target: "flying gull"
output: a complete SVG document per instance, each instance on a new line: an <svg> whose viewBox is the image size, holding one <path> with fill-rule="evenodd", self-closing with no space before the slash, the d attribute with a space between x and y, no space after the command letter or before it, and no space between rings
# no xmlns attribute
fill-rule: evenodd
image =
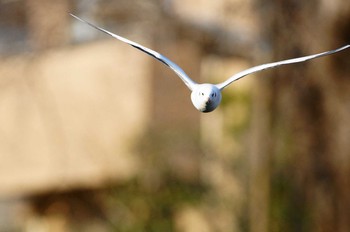
<svg viewBox="0 0 350 232"><path fill-rule="evenodd" d="M253 73L283 65L304 62L313 59L333 54L344 50L350 48L350 44L336 49L312 55L275 62L260 65L247 69L236 74L230 77L225 81L221 83L217 84L203 83L204 84L197 83L190 78L179 66L163 55L139 44L130 40L110 32L104 29L90 23L72 14L69 14L78 20L87 24L94 28L103 32L121 41L126 43L139 50L149 55L158 60L173 70L186 85L191 91L191 98L192 102L196 109L202 112L210 112L216 109L220 103L222 98L221 91L233 82L238 80L241 78Z"/></svg>

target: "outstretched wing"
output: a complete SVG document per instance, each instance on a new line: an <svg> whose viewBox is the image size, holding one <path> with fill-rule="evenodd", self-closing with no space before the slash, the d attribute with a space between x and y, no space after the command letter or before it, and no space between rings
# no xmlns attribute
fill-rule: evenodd
<svg viewBox="0 0 350 232"><path fill-rule="evenodd" d="M110 32L104 29L94 25L72 14L69 14L73 17L79 20L80 21L85 23L96 29L101 31L117 39L130 45L160 61L167 66L173 70L181 79L187 86L192 91L194 87L197 83L192 80L178 65L173 62L163 55L157 52L152 50L132 41L120 36Z"/></svg>
<svg viewBox="0 0 350 232"><path fill-rule="evenodd" d="M260 71L267 69L276 67L282 65L297 63L306 61L320 57L330 55L339 52L348 48L350 48L350 45L346 45L337 49L316 54L287 60L276 62L264 64L247 69L234 75L225 81L221 83L216 85L220 90L224 89L227 86L233 82L247 75Z"/></svg>

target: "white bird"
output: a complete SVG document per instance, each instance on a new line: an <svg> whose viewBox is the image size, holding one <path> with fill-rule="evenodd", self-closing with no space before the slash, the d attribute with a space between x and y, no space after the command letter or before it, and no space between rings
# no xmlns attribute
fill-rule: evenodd
<svg viewBox="0 0 350 232"><path fill-rule="evenodd" d="M259 65L245 70L238 73L230 77L225 81L221 83L217 84L212 84L208 83L200 84L194 81L176 64L163 55L139 44L130 40L110 32L104 29L94 25L72 14L69 14L78 20L87 24L94 28L103 32L113 37L134 47L158 60L167 66L175 72L191 91L191 98L192 102L196 109L202 112L210 112L216 109L220 103L222 98L221 91L227 86L233 82L247 75L260 71L267 69L276 67L282 65L304 62L313 59L324 56L330 55L341 51L346 49L350 47L350 45L346 45L337 49L316 54L297 58L289 59L281 61Z"/></svg>

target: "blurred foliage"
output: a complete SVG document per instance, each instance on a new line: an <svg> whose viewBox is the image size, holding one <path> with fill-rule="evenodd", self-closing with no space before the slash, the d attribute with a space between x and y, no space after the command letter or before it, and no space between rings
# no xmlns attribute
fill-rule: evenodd
<svg viewBox="0 0 350 232"><path fill-rule="evenodd" d="M127 232L146 231L158 232L165 231L174 231L174 218L176 210L182 205L195 205L201 202L207 190L203 184L197 183L187 183L171 176L164 177L164 184L155 189L150 189L144 188L143 184L138 179L115 188L109 192L109 197L107 201L108 209L107 211L111 221L115 228L115 231Z"/></svg>
<svg viewBox="0 0 350 232"><path fill-rule="evenodd" d="M248 90L239 91L238 92L236 88L234 91L229 91L223 92L223 96L221 106L226 114L228 114L225 118L233 118L233 120L227 120L226 125L227 129L230 133L234 137L245 134L250 124L250 120L249 116L252 112L252 93Z"/></svg>
<svg viewBox="0 0 350 232"><path fill-rule="evenodd" d="M107 203L106 201L108 215L116 231L128 232L139 231L175 231L174 224L175 214L179 208L184 205L195 205L200 203L208 191L208 186L200 180L198 163L192 160L198 158L201 154L199 147L199 142L193 131L187 131L183 128L175 128L172 130L151 130L146 132L134 146L142 163L139 176L130 182L110 188ZM180 157L184 158L180 162L176 162L176 157ZM187 167L188 162L194 164L194 166ZM187 165L183 174L182 165Z"/></svg>
<svg viewBox="0 0 350 232"><path fill-rule="evenodd" d="M301 231L310 231L310 225L307 223L310 222L310 214L309 209L305 207L305 203L299 188L292 180L290 175L286 171L272 174L271 187L271 199L273 199L270 206L271 232L286 231L284 232ZM288 170L285 167L284 170Z"/></svg>

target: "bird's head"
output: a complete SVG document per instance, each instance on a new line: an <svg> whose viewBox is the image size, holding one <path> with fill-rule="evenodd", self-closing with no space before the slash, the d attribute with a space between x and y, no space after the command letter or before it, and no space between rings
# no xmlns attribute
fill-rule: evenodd
<svg viewBox="0 0 350 232"><path fill-rule="evenodd" d="M195 87L192 92L191 97L192 102L196 109L197 109L202 112L210 112L217 108L221 101L222 95L221 97L221 92L215 85L209 84L201 84Z"/></svg>

